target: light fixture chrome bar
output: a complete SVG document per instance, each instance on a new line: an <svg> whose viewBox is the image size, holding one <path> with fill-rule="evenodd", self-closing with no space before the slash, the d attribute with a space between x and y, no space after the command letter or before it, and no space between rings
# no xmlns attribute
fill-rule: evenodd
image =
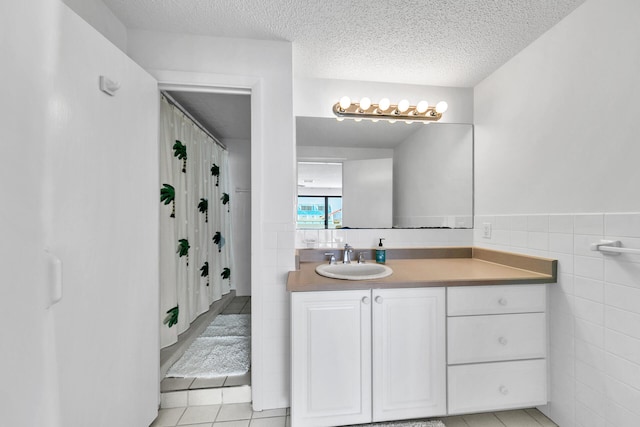
<svg viewBox="0 0 640 427"><path fill-rule="evenodd" d="M384 110L380 108L379 104L371 104L367 109L361 108L360 103L351 102L349 106L344 109L338 101L333 107L333 112L336 116L341 118L362 119L381 120L379 119L390 120L415 121L432 122L440 120L443 113L437 111L435 106L428 106L424 112L419 112L417 106L409 106L405 111L401 112L397 105L391 104Z"/></svg>

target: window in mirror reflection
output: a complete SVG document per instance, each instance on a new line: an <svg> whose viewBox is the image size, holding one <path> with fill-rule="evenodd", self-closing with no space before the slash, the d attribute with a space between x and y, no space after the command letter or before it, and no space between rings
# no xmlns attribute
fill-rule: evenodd
<svg viewBox="0 0 640 427"><path fill-rule="evenodd" d="M297 207L297 229L333 229L342 227L342 198L339 196L298 196Z"/></svg>

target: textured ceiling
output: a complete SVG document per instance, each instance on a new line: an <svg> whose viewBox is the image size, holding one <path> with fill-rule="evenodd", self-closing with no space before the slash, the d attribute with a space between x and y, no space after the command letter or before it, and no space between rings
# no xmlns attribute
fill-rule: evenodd
<svg viewBox="0 0 640 427"><path fill-rule="evenodd" d="M376 81L462 87L473 87L581 4L585 0L392 0L382 1L360 0L102 0L128 28L218 36L293 41L295 77L304 77Z"/></svg>

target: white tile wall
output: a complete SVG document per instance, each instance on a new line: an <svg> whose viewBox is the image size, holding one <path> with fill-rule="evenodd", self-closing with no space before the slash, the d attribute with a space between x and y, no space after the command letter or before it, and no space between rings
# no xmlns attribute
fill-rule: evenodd
<svg viewBox="0 0 640 427"><path fill-rule="evenodd" d="M561 427L640 427L640 255L623 255L613 256L591 251L589 245L602 239L620 240L624 247L640 248L640 213L596 213L591 214L509 215L476 216L473 244L477 246L542 256L559 260L559 279L557 284L549 285L549 329L550 403L540 409ZM485 221L492 223L492 235L490 239L482 237L482 225Z"/></svg>
<svg viewBox="0 0 640 427"><path fill-rule="evenodd" d="M341 229L339 230L297 230L295 240L296 248L316 248L339 249L348 243L355 248L360 249L377 247L380 238L385 238L383 243L386 248L426 247L431 246L472 246L474 230L470 229Z"/></svg>

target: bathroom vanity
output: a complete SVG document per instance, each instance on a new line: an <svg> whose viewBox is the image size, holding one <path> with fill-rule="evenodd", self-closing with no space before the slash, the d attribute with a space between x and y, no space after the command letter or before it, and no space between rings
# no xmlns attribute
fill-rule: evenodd
<svg viewBox="0 0 640 427"><path fill-rule="evenodd" d="M298 250L299 269L289 273L287 288L291 293L292 400L291 405L292 426L331 426L428 417L536 406L547 403L547 362L546 283L555 283L557 263L553 260L469 247L455 248L387 249L387 265L393 269L393 275L380 279L352 281L326 278L315 273L315 267L323 262L325 250Z"/></svg>

